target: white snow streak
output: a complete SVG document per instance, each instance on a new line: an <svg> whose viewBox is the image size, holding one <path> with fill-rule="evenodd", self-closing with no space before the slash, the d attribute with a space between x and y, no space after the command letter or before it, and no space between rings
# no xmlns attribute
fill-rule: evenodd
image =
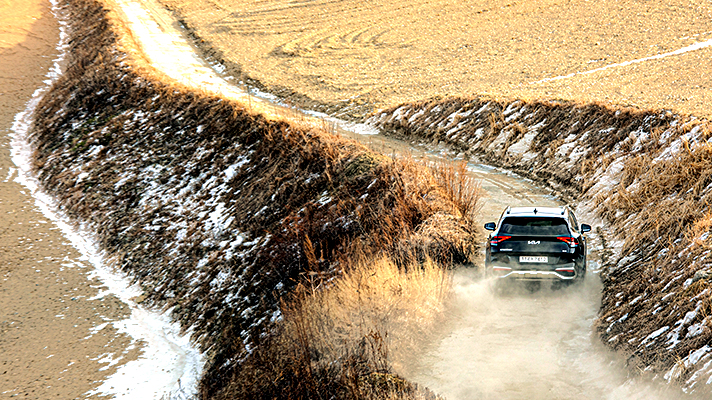
<svg viewBox="0 0 712 400"><path fill-rule="evenodd" d="M573 73L566 75L542 79L542 80L532 82L529 84L536 84L566 79L574 77L578 75L587 75L606 70L615 68L624 67L635 64L669 57L683 54L712 46L712 39L706 41L697 43L674 51L643 58L633 60L620 63L612 64L591 70Z"/></svg>

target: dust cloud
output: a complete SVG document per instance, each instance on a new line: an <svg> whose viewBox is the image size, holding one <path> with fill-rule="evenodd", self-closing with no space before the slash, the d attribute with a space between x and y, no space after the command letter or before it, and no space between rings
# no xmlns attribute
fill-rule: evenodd
<svg viewBox="0 0 712 400"><path fill-rule="evenodd" d="M582 285L556 290L543 286L536 288L520 286L504 293L493 290L491 282L481 279L477 269L459 269L454 276L454 294L447 318L441 329L411 362L403 363L409 367L401 372L408 378L429 388L450 400L479 399L671 399L683 398L679 390L648 379L629 377L623 359L604 348L595 335L592 326L600 305L601 285L599 276L590 272Z"/></svg>

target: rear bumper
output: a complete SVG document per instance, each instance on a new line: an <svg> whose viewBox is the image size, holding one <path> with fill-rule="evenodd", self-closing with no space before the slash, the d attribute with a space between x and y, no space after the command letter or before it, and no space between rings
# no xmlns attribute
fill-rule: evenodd
<svg viewBox="0 0 712 400"><path fill-rule="evenodd" d="M573 262L568 264L560 264L549 266L527 266L519 265L515 267L498 265L493 265L489 266L491 276L496 279L509 280L555 280L565 281L576 280L578 273Z"/></svg>

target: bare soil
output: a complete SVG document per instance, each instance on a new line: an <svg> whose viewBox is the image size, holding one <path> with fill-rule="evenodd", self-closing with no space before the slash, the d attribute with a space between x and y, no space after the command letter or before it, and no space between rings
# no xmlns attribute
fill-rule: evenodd
<svg viewBox="0 0 712 400"><path fill-rule="evenodd" d="M56 53L55 47L58 40L58 27L46 0L0 1L0 141L0 277L0 398L49 399L69 399L92 397L85 394L96 386L116 367L108 368L100 360L110 353L123 354L129 341L122 335L116 335L113 328L106 328L93 336L89 330L101 323L125 317L126 307L113 297L88 300L98 293L98 284L87 277L87 269L80 256L54 224L38 211L27 189L15 181L17 172L10 158L10 131L15 115L25 108L34 91L41 86Z"/></svg>
<svg viewBox="0 0 712 400"><path fill-rule="evenodd" d="M341 0L298 1L282 0L258 1L236 0L160 0L174 10L196 37L203 50L228 66L228 72L263 85L269 90L300 104L331 111L340 110L347 116L356 117L376 109L437 96L468 96L477 95L529 99L560 99L589 102L601 101L644 108L661 108L708 117L712 114L712 76L708 66L712 47L552 81L544 80L664 54L712 39L712 4L688 0L660 1L611 0L597 1L521 1L497 0L452 2L448 0L379 1Z"/></svg>

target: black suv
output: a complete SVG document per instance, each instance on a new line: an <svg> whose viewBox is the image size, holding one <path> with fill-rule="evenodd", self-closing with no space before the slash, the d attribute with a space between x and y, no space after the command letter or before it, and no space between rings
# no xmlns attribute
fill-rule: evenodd
<svg viewBox="0 0 712 400"><path fill-rule="evenodd" d="M508 207L502 214L497 225L493 222L485 224L484 228L493 232L489 235L486 245L485 276L502 280L516 280L541 281L548 280L561 283L568 283L582 281L586 272L586 240L584 233L591 231L591 226L584 224L579 225L572 211L567 207L522 207L514 208Z"/></svg>

